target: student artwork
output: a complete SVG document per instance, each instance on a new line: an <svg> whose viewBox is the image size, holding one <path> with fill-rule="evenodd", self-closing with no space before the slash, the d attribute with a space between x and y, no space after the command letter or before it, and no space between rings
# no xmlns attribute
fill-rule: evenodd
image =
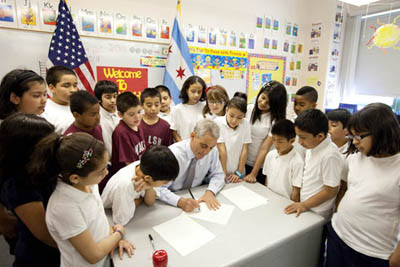
<svg viewBox="0 0 400 267"><path fill-rule="evenodd" d="M395 23L399 20L400 16L397 16L391 24L384 24L377 20L378 25L382 25L378 28L374 27L375 26L370 26L370 28L374 29L374 35L370 39L366 45L371 49L374 45L379 48L385 53L387 48L391 48L395 49L400 50L400 26Z"/></svg>
<svg viewBox="0 0 400 267"><path fill-rule="evenodd" d="M335 57L339 56L339 50L336 48L334 48L331 53L331 55Z"/></svg>
<svg viewBox="0 0 400 267"><path fill-rule="evenodd" d="M334 31L333 38L334 41L340 41L340 28L336 28Z"/></svg>
<svg viewBox="0 0 400 267"><path fill-rule="evenodd" d="M215 29L211 27L210 29L209 27L208 40L208 44L212 45L216 45L217 41L217 33Z"/></svg>
<svg viewBox="0 0 400 267"><path fill-rule="evenodd" d="M186 28L185 29L186 41L189 42L193 43L195 39L195 32L194 28L192 24L188 24Z"/></svg>
<svg viewBox="0 0 400 267"><path fill-rule="evenodd" d="M169 40L170 36L170 28L169 21L165 19L160 19L160 39L165 40Z"/></svg>
<svg viewBox="0 0 400 267"><path fill-rule="evenodd" d="M206 44L207 40L207 28L204 26L199 26L198 29L198 43L201 44Z"/></svg>
<svg viewBox="0 0 400 267"><path fill-rule="evenodd" d="M256 18L256 28L262 28L263 24L263 18L258 16Z"/></svg>
<svg viewBox="0 0 400 267"><path fill-rule="evenodd" d="M270 39L266 37L264 39L264 49L269 49L270 47Z"/></svg>
<svg viewBox="0 0 400 267"><path fill-rule="evenodd" d="M296 44L294 43L292 44L291 45L290 52L293 54L297 53L296 52Z"/></svg>
<svg viewBox="0 0 400 267"><path fill-rule="evenodd" d="M285 84L286 86L290 86L291 82L291 78L290 77L286 77L285 80Z"/></svg>
<svg viewBox="0 0 400 267"><path fill-rule="evenodd" d="M220 30L219 28L218 44L221 46L226 46L227 44L228 35L227 30L221 28Z"/></svg>
<svg viewBox="0 0 400 267"><path fill-rule="evenodd" d="M279 29L279 20L275 19L273 21L273 29L274 31L278 31Z"/></svg>
<svg viewBox="0 0 400 267"><path fill-rule="evenodd" d="M309 51L309 55L312 56L317 56L319 55L319 51L320 47L319 48L319 44L318 40L316 43L315 41L313 42L312 43Z"/></svg>
<svg viewBox="0 0 400 267"><path fill-rule="evenodd" d="M0 26L15 27L17 26L16 11L15 5L13 0L4 0L0 1Z"/></svg>
<svg viewBox="0 0 400 267"><path fill-rule="evenodd" d="M79 11L80 21L80 25L81 31L83 34L90 35L94 35L96 32L95 27L96 19L96 15L94 11L90 10L85 8L86 9L80 9Z"/></svg>
<svg viewBox="0 0 400 267"><path fill-rule="evenodd" d="M135 38L140 38L144 37L143 30L143 22L142 17L134 15L133 16L131 22L131 27L132 37Z"/></svg>
<svg viewBox="0 0 400 267"><path fill-rule="evenodd" d="M295 64L294 60L291 60L289 64L289 69L290 71L294 71L295 69Z"/></svg>
<svg viewBox="0 0 400 267"><path fill-rule="evenodd" d="M18 0L16 2L18 18L18 24L20 28L37 30L39 29L38 18L38 8L37 3L36 1L24 0Z"/></svg>
<svg viewBox="0 0 400 267"><path fill-rule="evenodd" d="M239 42L239 48L245 49L246 47L246 34L244 33L240 33Z"/></svg>
<svg viewBox="0 0 400 267"><path fill-rule="evenodd" d="M100 36L105 36L109 37L112 36L113 32L113 14L109 12L105 11L99 11L98 22L98 31Z"/></svg>
<svg viewBox="0 0 400 267"><path fill-rule="evenodd" d="M301 64L302 66L301 62L302 61L296 61L296 70L301 70Z"/></svg>
<svg viewBox="0 0 400 267"><path fill-rule="evenodd" d="M262 74L261 78L262 82L262 84L265 84L272 80L272 73L266 73Z"/></svg>
<svg viewBox="0 0 400 267"><path fill-rule="evenodd" d="M313 61L309 63L308 67L308 71L310 72L314 72L318 71L318 63L317 61Z"/></svg>
<svg viewBox="0 0 400 267"><path fill-rule="evenodd" d="M286 26L286 35L291 35L292 33L292 24L291 23L287 23Z"/></svg>
<svg viewBox="0 0 400 267"><path fill-rule="evenodd" d="M292 86L297 86L297 77L292 77Z"/></svg>
<svg viewBox="0 0 400 267"><path fill-rule="evenodd" d="M283 50L284 52L288 52L289 50L289 42L287 41L285 41L283 46Z"/></svg>
<svg viewBox="0 0 400 267"><path fill-rule="evenodd" d="M115 36L117 36L119 38L127 38L129 37L128 32L128 19L127 15L117 12L114 17L114 30Z"/></svg>
<svg viewBox="0 0 400 267"><path fill-rule="evenodd" d="M265 29L270 30L271 30L272 26L271 28L272 24L272 18L270 17L265 17Z"/></svg>
<svg viewBox="0 0 400 267"><path fill-rule="evenodd" d="M229 37L229 46L232 47L236 47L237 45L237 40L236 33L235 31L231 31Z"/></svg>
<svg viewBox="0 0 400 267"><path fill-rule="evenodd" d="M298 31L299 27L298 24L294 24L293 26L292 35L295 37L299 36L298 35Z"/></svg>
<svg viewBox="0 0 400 267"><path fill-rule="evenodd" d="M150 17L146 17L145 19L146 25L146 37L150 39L156 39L157 37L157 22L155 18Z"/></svg>
<svg viewBox="0 0 400 267"><path fill-rule="evenodd" d="M278 40L272 40L272 48L273 50L277 50L278 48Z"/></svg>
<svg viewBox="0 0 400 267"><path fill-rule="evenodd" d="M56 25L57 15L57 4L56 2L44 1L40 1L39 3L40 19L41 29L47 31L54 31Z"/></svg>
<svg viewBox="0 0 400 267"><path fill-rule="evenodd" d="M246 48L251 49L253 49L251 50L255 49L255 36L254 34L250 34L248 40L248 47Z"/></svg>
<svg viewBox="0 0 400 267"><path fill-rule="evenodd" d="M303 51L303 45L302 44L298 44L297 49L297 53L301 54Z"/></svg>
<svg viewBox="0 0 400 267"><path fill-rule="evenodd" d="M310 34L311 38L311 39L320 38L322 33L322 23L312 23L311 36Z"/></svg>

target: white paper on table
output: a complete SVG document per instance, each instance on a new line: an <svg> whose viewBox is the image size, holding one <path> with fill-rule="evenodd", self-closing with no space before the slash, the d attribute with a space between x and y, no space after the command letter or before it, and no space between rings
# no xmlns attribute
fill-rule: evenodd
<svg viewBox="0 0 400 267"><path fill-rule="evenodd" d="M188 217L186 214L183 213L175 218L153 227L154 230L166 241L183 256L185 256L204 245L205 244L215 238L215 235L202 226L198 223Z"/></svg>
<svg viewBox="0 0 400 267"><path fill-rule="evenodd" d="M200 211L198 212L187 213L190 217L207 221L214 223L226 225L228 222L235 207L233 205L221 204L221 206L216 210L210 210L204 202L200 202Z"/></svg>
<svg viewBox="0 0 400 267"><path fill-rule="evenodd" d="M267 204L268 200L268 199L256 193L249 189L244 186L240 185L230 189L222 190L221 193L223 195L229 200L237 206L243 211L244 211L263 205Z"/></svg>

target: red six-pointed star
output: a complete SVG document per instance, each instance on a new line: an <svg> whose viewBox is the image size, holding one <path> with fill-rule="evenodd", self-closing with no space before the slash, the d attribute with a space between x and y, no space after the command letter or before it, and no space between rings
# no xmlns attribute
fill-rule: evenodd
<svg viewBox="0 0 400 267"><path fill-rule="evenodd" d="M179 69L180 70L176 70L178 74L177 73L177 77L179 77L182 81L183 76L187 76L184 74L185 70L186 69L182 69L181 65Z"/></svg>

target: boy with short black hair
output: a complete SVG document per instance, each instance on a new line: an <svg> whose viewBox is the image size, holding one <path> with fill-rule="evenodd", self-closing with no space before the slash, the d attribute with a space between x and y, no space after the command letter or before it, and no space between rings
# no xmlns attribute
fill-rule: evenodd
<svg viewBox="0 0 400 267"><path fill-rule="evenodd" d="M170 124L171 124L171 120L173 109L173 107L171 107L172 99L171 94L169 88L163 85L159 85L155 87L159 92L161 96L161 105L159 115L159 117L163 119L169 123Z"/></svg>
<svg viewBox="0 0 400 267"><path fill-rule="evenodd" d="M107 185L101 195L103 202L105 208L112 208L113 216L113 223L125 225L133 218L136 206L143 201L147 206L152 206L156 199L156 191L154 187L158 187L166 184L171 181L175 180L179 172L179 165L176 158L169 148L162 146L151 146L142 156L140 161L136 161L121 169L108 181Z"/></svg>
<svg viewBox="0 0 400 267"><path fill-rule="evenodd" d="M70 109L75 119L75 120L64 133L64 136L74 133L79 132L83 132L87 133L91 135L98 140L103 142L102 130L99 124L100 118L99 110L100 106L96 97L84 90L80 90L72 95L70 101Z"/></svg>
<svg viewBox="0 0 400 267"><path fill-rule="evenodd" d="M308 150L306 154L302 183L302 188L300 194L300 202L289 205L285 210L286 213L297 213L297 217L301 213L311 209L318 214L329 220L332 214L335 198L339 188L343 166L343 160L335 144L332 143L328 134L328 118L319 110L311 109L302 112L295 120L295 131L299 138L299 143Z"/></svg>
<svg viewBox="0 0 400 267"><path fill-rule="evenodd" d="M140 159L146 149L146 145L143 133L139 126L142 118L142 108L139 100L136 95L130 92L125 92L117 96L117 106L118 114L121 119L119 123L116 127L112 135L112 148L111 165L110 177L120 169L125 166Z"/></svg>
<svg viewBox="0 0 400 267"><path fill-rule="evenodd" d="M55 126L55 131L60 134L63 134L68 127L73 123L74 119L70 111L69 105L70 103L70 98L72 94L78 91L77 83L78 84L77 78L75 72L71 69L67 67L63 66L53 66L47 71L46 78L46 83L47 81L49 91L52 93L52 97L47 101L44 113L42 115L44 118Z"/></svg>
<svg viewBox="0 0 400 267"><path fill-rule="evenodd" d="M141 101L144 112L143 118L139 126L143 132L147 147L154 145L163 145L168 146L172 144L173 142L172 130L170 128L170 124L164 120L158 117L160 109L161 96L158 90L154 88L147 88L140 94Z"/></svg>
<svg viewBox="0 0 400 267"><path fill-rule="evenodd" d="M290 120L284 119L276 122L271 129L272 139L275 149L269 152L266 158L263 169L263 173L266 177L265 185L274 192L294 201L300 201L300 189L302 186L302 180L304 164L302 158L298 155L293 146L296 136L294 124Z"/></svg>
<svg viewBox="0 0 400 267"><path fill-rule="evenodd" d="M348 133L347 124L351 116L351 114L348 110L344 109L334 109L327 113L327 115L329 122L329 133L333 143L335 143L338 148L340 153L343 154L348 150L349 139L347 137Z"/></svg>
<svg viewBox="0 0 400 267"><path fill-rule="evenodd" d="M103 138L106 148L110 155L112 154L112 134L115 128L119 124L120 119L117 113L116 106L116 101L118 94L118 86L114 82L106 80L102 80L97 82L94 91L95 95L100 102L100 123L102 130Z"/></svg>
<svg viewBox="0 0 400 267"><path fill-rule="evenodd" d="M298 90L294 98L294 110L297 116L299 116L299 114L305 110L311 109L315 109L317 105L318 95L318 93L316 89L310 86L304 86Z"/></svg>

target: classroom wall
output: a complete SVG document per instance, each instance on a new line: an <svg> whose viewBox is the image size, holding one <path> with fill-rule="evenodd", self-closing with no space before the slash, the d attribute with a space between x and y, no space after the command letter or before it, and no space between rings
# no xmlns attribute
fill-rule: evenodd
<svg viewBox="0 0 400 267"><path fill-rule="evenodd" d="M182 25L188 24L210 26L232 30L238 32L255 33L256 39L256 48L250 53L258 53L287 56L282 52L283 41L279 42L278 51L271 50L265 51L262 47L264 32L260 29L256 29L255 24L256 16L271 16L279 19L282 33L287 22L299 24L299 34L296 41L304 44L304 49L302 61L303 65L302 69L298 74L298 86L289 89L289 94L306 84L308 75L307 70L307 52L310 46L309 36L311 28L311 23L322 22L324 33L320 40L320 56L321 66L316 74L322 83L318 90L320 95L318 103L321 108L324 97L325 80L330 41L333 33L333 21L335 10L336 0L283 0L279 1L273 0L254 0L245 2L238 0L222 0L214 1L182 0ZM89 8L102 9L114 12L123 12L168 19L172 22L175 15L176 0L149 0L145 1L135 0L114 0L111 5L109 0L98 0L93 8L93 1L68 0L68 4L73 8ZM49 40L51 35L46 33L4 29L0 29L2 37L11 36L10 40L17 40L25 47L30 44L29 39L34 39L40 47L28 48L27 51L32 51L32 56L28 58L18 58L18 51L14 51L17 56L0 67L0 76L4 75L8 70L18 67L28 66L39 72L38 60L46 60ZM164 45L159 43L145 43L88 37L83 37L84 46L89 47L88 55L95 53L97 49L107 49L108 54L111 50L112 44L116 44L123 49L128 50L135 46L144 47L150 47L155 51L160 51ZM162 82L162 69L151 71L154 75L149 75L149 86L154 85ZM6 38L1 38L0 47L14 47ZM9 51L0 48L0 58L10 58ZM130 65L127 58L121 66ZM104 60L97 58L98 62L103 64ZM130 60L134 64L138 61ZM28 39L24 38L28 33ZM44 50L38 53L38 49ZM25 64L25 60L30 63ZM131 67L140 67L132 65ZM118 59L114 58L114 62Z"/></svg>

